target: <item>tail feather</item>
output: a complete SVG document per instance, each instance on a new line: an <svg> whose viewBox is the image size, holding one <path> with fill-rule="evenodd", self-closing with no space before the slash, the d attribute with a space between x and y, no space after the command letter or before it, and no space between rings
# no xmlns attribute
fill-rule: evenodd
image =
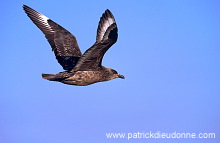
<svg viewBox="0 0 220 143"><path fill-rule="evenodd" d="M42 78L47 80L54 81L61 81L64 79L60 77L55 74L42 74Z"/></svg>

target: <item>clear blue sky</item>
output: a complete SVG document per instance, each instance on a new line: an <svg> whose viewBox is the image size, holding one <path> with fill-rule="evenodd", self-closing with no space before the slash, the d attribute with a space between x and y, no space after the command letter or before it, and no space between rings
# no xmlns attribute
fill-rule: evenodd
<svg viewBox="0 0 220 143"><path fill-rule="evenodd" d="M17 1L7 0L0 2L1 31L0 35L1 51L0 62L1 66L0 107L0 143L137 143L215 143L220 142L220 63L220 2L216 0L159 0L125 1L114 0L108 1L101 0L93 1L82 0L78 1L68 0L39 0L35 1L21 0ZM76 36L82 52L89 48L95 41L96 31L99 19L106 8L110 9L115 17L119 31L118 41L106 54L103 61L103 65L115 69L127 78L124 80L120 79L99 83L84 87L66 85L61 83L48 81L41 78L41 73L57 73L63 70L57 62L46 39L42 33L25 14L22 8L22 4L26 4L50 18L64 27ZM109 132L119 133L151 132L183 132L198 133L211 132L216 133L216 139L134 139L130 140L122 139L107 139L105 134Z"/></svg>

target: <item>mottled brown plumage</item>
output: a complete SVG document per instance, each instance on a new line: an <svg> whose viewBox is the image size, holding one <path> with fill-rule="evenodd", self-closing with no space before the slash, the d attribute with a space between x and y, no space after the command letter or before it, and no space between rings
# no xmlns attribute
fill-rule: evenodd
<svg viewBox="0 0 220 143"><path fill-rule="evenodd" d="M58 62L66 71L55 74L42 74L42 78L52 81L56 81L61 82L67 84L84 86L85 85L89 85L97 82L106 81L116 78L120 78L124 79L124 76L120 75L115 70L102 66L102 61L103 57L106 52L117 40L118 35L117 31L118 31L117 27L116 22L112 14L108 9L105 11L100 19L97 31L96 41L93 46L86 50L83 56L80 50L76 38L71 33L50 19L40 13L25 5L23 5L23 9L27 15L33 22L44 34L49 43L50 44Z"/></svg>

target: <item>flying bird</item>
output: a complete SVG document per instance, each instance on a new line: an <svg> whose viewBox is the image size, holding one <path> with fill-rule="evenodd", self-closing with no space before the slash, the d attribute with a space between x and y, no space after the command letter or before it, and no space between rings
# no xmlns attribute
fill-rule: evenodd
<svg viewBox="0 0 220 143"><path fill-rule="evenodd" d="M43 33L48 41L55 55L58 62L63 68L65 71L54 74L42 74L42 78L52 81L62 82L61 83L73 85L84 86L99 82L113 80L111 79L120 78L124 79L124 76L119 74L116 70L103 66L102 65L102 60L104 55L109 48L117 41L118 35L118 31L115 19L111 12L107 9L102 15L99 22L97 31L96 40L94 44L82 54L78 45L76 38L71 33L61 26L42 14L27 6L23 4L23 9L27 15L33 22Z"/></svg>

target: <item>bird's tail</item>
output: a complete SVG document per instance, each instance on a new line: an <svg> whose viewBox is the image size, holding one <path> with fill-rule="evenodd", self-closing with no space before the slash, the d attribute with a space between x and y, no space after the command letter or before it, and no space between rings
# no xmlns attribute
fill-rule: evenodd
<svg viewBox="0 0 220 143"><path fill-rule="evenodd" d="M56 74L42 74L42 78L47 80L54 81L61 81L64 79Z"/></svg>

